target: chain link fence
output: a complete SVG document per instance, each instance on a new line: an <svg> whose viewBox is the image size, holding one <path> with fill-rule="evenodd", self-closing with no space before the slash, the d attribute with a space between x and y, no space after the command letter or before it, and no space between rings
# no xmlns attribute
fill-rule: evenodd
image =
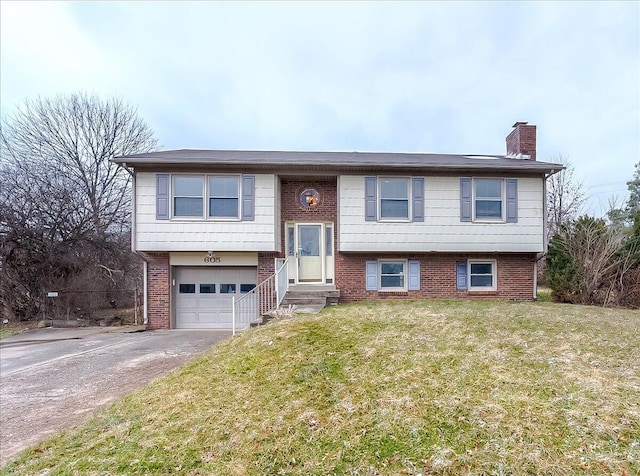
<svg viewBox="0 0 640 476"><path fill-rule="evenodd" d="M112 289L110 290L82 290L48 291L43 294L40 319L44 326L63 327L130 325L142 324L143 318L143 294L141 289Z"/></svg>

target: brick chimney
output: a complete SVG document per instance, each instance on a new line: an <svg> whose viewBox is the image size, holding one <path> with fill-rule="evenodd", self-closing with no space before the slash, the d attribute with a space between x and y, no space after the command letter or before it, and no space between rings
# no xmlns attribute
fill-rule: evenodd
<svg viewBox="0 0 640 476"><path fill-rule="evenodd" d="M507 156L522 158L523 159L536 160L536 125L528 125L528 122L516 122L513 126L514 128L506 138L506 142Z"/></svg>

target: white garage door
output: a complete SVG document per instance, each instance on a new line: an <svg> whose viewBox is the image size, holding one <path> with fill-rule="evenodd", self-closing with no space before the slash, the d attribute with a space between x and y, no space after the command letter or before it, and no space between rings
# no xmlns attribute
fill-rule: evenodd
<svg viewBox="0 0 640 476"><path fill-rule="evenodd" d="M176 321L176 328L205 328L228 329L232 328L232 297L246 293L255 287L257 278L257 271L255 267L218 267L214 268L200 267L177 267L175 271Z"/></svg>

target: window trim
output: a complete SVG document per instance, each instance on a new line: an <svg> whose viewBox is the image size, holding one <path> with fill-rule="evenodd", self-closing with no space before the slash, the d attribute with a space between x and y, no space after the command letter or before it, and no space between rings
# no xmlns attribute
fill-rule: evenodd
<svg viewBox="0 0 640 476"><path fill-rule="evenodd" d="M493 291L497 291L497 279L498 275L497 270L497 259L467 259L467 291L472 292L485 291L489 292ZM492 286L472 286L472 277L471 268L472 264L490 264L492 267Z"/></svg>
<svg viewBox="0 0 640 476"><path fill-rule="evenodd" d="M379 292L406 292L408 289L408 264L407 260L389 259L378 259L377 262L378 263L377 270L377 286ZM403 287L382 287L382 265L388 263L402 263L403 269L401 276L403 277ZM398 274L394 274L392 275L384 275L387 276L398 276Z"/></svg>
<svg viewBox="0 0 640 476"><path fill-rule="evenodd" d="M484 223L506 223L506 179L497 177L474 177L472 180L472 210L473 222ZM480 181L496 181L500 182L501 192L500 198L501 208L501 217L477 217L477 183ZM498 201L496 200L490 200L484 199L487 201Z"/></svg>
<svg viewBox="0 0 640 476"><path fill-rule="evenodd" d="M377 218L379 222L399 222L404 223L411 222L413 217L412 212L413 212L412 207L413 196L412 189L413 182L412 177L406 176L377 176ZM384 179L404 179L407 185L407 195L406 199L407 205L407 214L406 218L400 217L382 217L382 200L404 201L404 199L396 199L392 198L388 199L384 199L382 195L382 184Z"/></svg>

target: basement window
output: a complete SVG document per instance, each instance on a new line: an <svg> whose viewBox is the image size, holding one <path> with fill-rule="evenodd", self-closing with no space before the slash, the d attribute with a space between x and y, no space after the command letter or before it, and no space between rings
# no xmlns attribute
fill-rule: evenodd
<svg viewBox="0 0 640 476"><path fill-rule="evenodd" d="M379 261L379 289L385 291L406 291L405 278L405 271L406 261Z"/></svg>
<svg viewBox="0 0 640 476"><path fill-rule="evenodd" d="M495 291L497 278L496 267L496 260L490 260L482 261L480 260L469 260L468 264L469 286L469 291Z"/></svg>

